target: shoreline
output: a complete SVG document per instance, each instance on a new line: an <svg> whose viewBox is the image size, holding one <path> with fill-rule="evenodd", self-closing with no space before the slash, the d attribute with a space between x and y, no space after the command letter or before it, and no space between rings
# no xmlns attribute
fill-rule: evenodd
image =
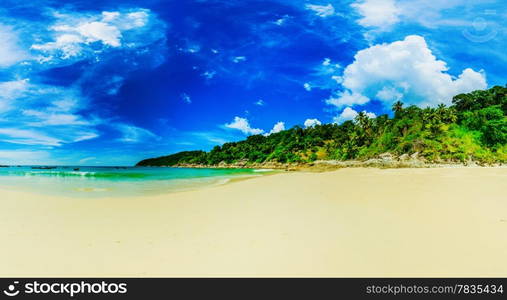
<svg viewBox="0 0 507 300"><path fill-rule="evenodd" d="M0 251L0 276L31 277L174 277L230 276L237 277L438 277L501 277L507 275L507 262L504 258L507 247L507 207L504 184L507 177L506 168L461 168L399 169L347 168L329 172L283 172L196 190L152 196L115 198L81 199L70 197L55 197L0 190L0 238L6 241Z"/></svg>

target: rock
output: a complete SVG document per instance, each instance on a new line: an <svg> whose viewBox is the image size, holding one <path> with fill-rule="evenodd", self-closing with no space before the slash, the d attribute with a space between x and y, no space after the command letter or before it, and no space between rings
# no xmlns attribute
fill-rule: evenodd
<svg viewBox="0 0 507 300"><path fill-rule="evenodd" d="M383 153L379 155L379 158L384 161L390 161L394 160L394 156L390 153L386 152L387 153Z"/></svg>
<svg viewBox="0 0 507 300"><path fill-rule="evenodd" d="M410 159L410 156L408 154L404 154L400 156L399 159L401 161L406 161Z"/></svg>
<svg viewBox="0 0 507 300"><path fill-rule="evenodd" d="M410 154L410 158L415 160L419 159L419 152L416 152L411 155Z"/></svg>

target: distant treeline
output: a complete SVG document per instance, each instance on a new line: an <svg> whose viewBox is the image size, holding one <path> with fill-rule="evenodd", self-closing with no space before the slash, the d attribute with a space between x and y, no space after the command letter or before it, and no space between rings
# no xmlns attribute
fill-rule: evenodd
<svg viewBox="0 0 507 300"><path fill-rule="evenodd" d="M507 162L507 87L496 86L488 90L481 90L455 96L450 107L442 104L435 108L420 108L416 106L404 107L403 103L398 102L393 105L394 116L383 115L370 119L363 111L352 121L347 121L342 124L326 124L305 128L299 126L267 136L261 135L250 136L244 141L227 143L213 148L210 152L198 151L182 152L167 156L144 160L138 163L138 166L171 166L179 164L216 165L223 162L231 165L239 161L254 163L274 161L283 163L302 162L311 162L317 160L362 160L376 157L380 154L387 152L397 155L418 153L428 161L450 161L461 162L472 160L486 163Z"/></svg>

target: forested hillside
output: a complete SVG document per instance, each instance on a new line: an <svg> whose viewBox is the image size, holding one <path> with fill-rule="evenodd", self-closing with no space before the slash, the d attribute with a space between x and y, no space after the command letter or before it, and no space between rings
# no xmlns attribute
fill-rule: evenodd
<svg viewBox="0 0 507 300"><path fill-rule="evenodd" d="M372 119L362 112L352 121L348 121L341 124L325 124L307 128L297 127L267 136L259 135L250 136L244 141L229 143L214 147L210 152L197 151L185 152L139 162L137 166L169 166L184 164L216 165L220 163L233 164L238 161L254 163L260 163L272 161L284 163L299 162L303 163L318 160L364 160L376 157L380 154L387 152L397 155L418 153L419 157L431 162L464 162L470 160L486 163L507 162L507 87L496 86L488 90L474 92L455 96L450 107L441 105L436 108L420 108L416 106L404 107L403 103L398 102L393 105L393 118L385 114Z"/></svg>

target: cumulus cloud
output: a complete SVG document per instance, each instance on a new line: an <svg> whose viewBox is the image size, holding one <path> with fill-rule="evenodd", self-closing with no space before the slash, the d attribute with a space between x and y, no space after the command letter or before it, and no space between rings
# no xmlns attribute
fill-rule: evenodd
<svg viewBox="0 0 507 300"><path fill-rule="evenodd" d="M321 122L317 119L307 119L304 123L305 128L313 127L319 125L321 125Z"/></svg>
<svg viewBox="0 0 507 300"><path fill-rule="evenodd" d="M339 124L349 120L352 120L358 115L357 111L356 111L349 107L346 107L342 112L342 113L334 118L334 122Z"/></svg>
<svg viewBox="0 0 507 300"><path fill-rule="evenodd" d="M387 44L376 45L358 52L353 63L346 67L343 74L342 86L346 89L337 93L327 100L327 103L339 107L364 104L373 99L380 100L388 107L399 100L409 105L417 105L422 107L435 106L441 103L450 104L453 96L459 94L487 88L486 76L482 71L478 72L471 69L466 69L456 78L447 73L448 69L445 62L437 59L428 47L424 38L416 35L408 36L403 40Z"/></svg>
<svg viewBox="0 0 507 300"><path fill-rule="evenodd" d="M251 127L248 120L245 118L237 117L236 115L233 122L225 124L226 129L227 128L234 129L238 130L247 135L253 135L262 134L264 131L262 129L254 128Z"/></svg>
<svg viewBox="0 0 507 300"><path fill-rule="evenodd" d="M345 92L339 92L335 95L326 100L326 103L332 105L339 107L341 107L349 105L361 105L366 103L370 101L370 99L359 93L347 91L343 91Z"/></svg>
<svg viewBox="0 0 507 300"><path fill-rule="evenodd" d="M312 89L312 87L310 83L304 83L304 84L303 86L306 91L311 91Z"/></svg>
<svg viewBox="0 0 507 300"><path fill-rule="evenodd" d="M333 121L338 124L340 124L346 121L355 119L359 113L350 107L346 107L338 116L334 117ZM375 114L371 112L363 111L363 113L365 113L367 117L371 118L375 118L376 116Z"/></svg>
<svg viewBox="0 0 507 300"><path fill-rule="evenodd" d="M316 15L323 18L331 16L335 14L335 9L333 5L332 4L322 5L308 4L304 7L308 10L311 10L315 12Z"/></svg>
<svg viewBox="0 0 507 300"><path fill-rule="evenodd" d="M360 0L355 2L351 5L362 17L358 21L359 24L365 27L375 27L380 29L384 29L388 28L399 21L399 16L401 12L397 6L395 0Z"/></svg>
<svg viewBox="0 0 507 300"><path fill-rule="evenodd" d="M273 127L273 129L267 134L265 135L268 135L280 132L284 130L285 130L285 123L283 122L277 122Z"/></svg>

